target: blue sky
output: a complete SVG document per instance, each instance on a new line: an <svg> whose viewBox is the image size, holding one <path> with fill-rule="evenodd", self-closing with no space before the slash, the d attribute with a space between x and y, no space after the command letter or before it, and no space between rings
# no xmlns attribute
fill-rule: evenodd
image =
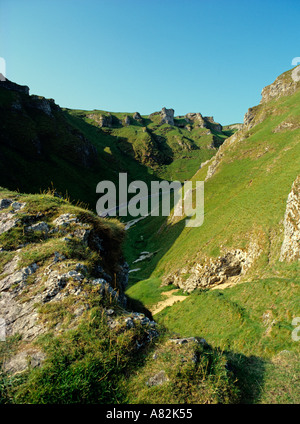
<svg viewBox="0 0 300 424"><path fill-rule="evenodd" d="M175 115L181 115L191 112L200 112L206 116L212 116L223 124L242 122L244 114L248 108L259 103L261 90L283 72L291 68L292 59L300 54L300 0L294 0L125 0L0 0L0 56L6 60L7 77L15 82L28 85L32 93L52 98L63 107L83 109L100 109L118 112L138 112L148 114L164 107L175 109Z"/></svg>

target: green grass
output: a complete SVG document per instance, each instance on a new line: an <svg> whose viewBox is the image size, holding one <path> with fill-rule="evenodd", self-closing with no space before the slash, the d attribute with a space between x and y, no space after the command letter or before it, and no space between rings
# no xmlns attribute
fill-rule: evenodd
<svg viewBox="0 0 300 424"><path fill-rule="evenodd" d="M160 287L162 281L158 278L151 278L143 281L139 281L131 284L126 291L126 295L131 299L142 302L146 308L149 308L157 303L163 299L163 295L162 297L160 293L168 291L175 288L174 286Z"/></svg>
<svg viewBox="0 0 300 424"><path fill-rule="evenodd" d="M110 252L109 262L105 265L113 270L117 263L121 254L122 244L125 234L123 224L116 219L112 218L100 218L80 204L77 206L73 204L67 199L63 199L56 197L50 192L42 194L18 194L5 190L0 189L0 198L8 197L26 204L19 213L14 214L20 220L15 227L8 231L0 234L0 244L6 251L1 254L0 266L3 268L6 263L12 258L14 252L21 244L23 248L19 255L20 259L18 263L19 268L27 266L35 262L39 265L43 265L57 251L61 253L68 259L86 260L88 267L92 269L94 265L100 258L99 253L87 246L75 237L67 244L63 239L69 232L76 229L77 224L72 224L67 228L62 229L58 232L45 234L39 231L32 232L24 230L26 227L37 221L37 214L40 216L39 220L47 223L50 230L54 228L52 221L60 215L68 213L75 214L80 222L85 224L92 228L94 233L100 235L104 248ZM11 209L11 207L0 212L5 213ZM101 258L105 262L106 258Z"/></svg>
<svg viewBox="0 0 300 424"><path fill-rule="evenodd" d="M136 301L141 301L145 305L151 305L161 298L162 288L159 283L162 277L193 265L211 257L215 258L230 249L248 249L253 240L262 252L241 284L224 290L195 291L185 301L167 308L154 317L171 331L175 331L183 335L204 337L213 347L223 349L232 363L242 392L242 403L299 403L300 392L294 388L299 370L298 344L291 339L293 317L299 316L299 262L290 263L279 263L280 246L283 240L283 221L287 198L293 182L300 171L299 161L300 153L300 131L297 127L300 123L300 90L292 94L255 107L257 124L248 131L238 133L236 142L227 147L214 175L205 182L205 214L203 226L196 228L185 228L183 220L173 224L167 224L166 220L147 219L138 227L130 229L128 237L133 247L144 234L142 250L158 252L153 258L138 265L142 269L130 278L131 285L128 291ZM274 132L281 122L293 122L294 128L288 131ZM193 181L206 179L207 165L193 176ZM134 260L134 251L138 257L138 251L132 247L128 249L130 260ZM281 359L281 351L290 351L290 360ZM262 316L270 312L271 322L264 324Z"/></svg>
<svg viewBox="0 0 300 424"><path fill-rule="evenodd" d="M103 139L107 140L106 150L109 147L114 158L119 160L121 152L127 156L127 160L134 159L140 163L146 165L150 170L154 171L156 176L163 179L175 179L174 176L181 181L192 177L199 167L202 161L204 162L215 154L216 150L210 148L214 138L218 140L218 145L222 143L227 137L227 133L218 133L212 130L212 134L208 134L208 129L198 128L192 127L191 131L173 126L159 124L160 116L155 116L150 119L143 117L143 122L139 123L132 119L130 126L122 126L117 122L123 119L127 115L132 117L132 114L120 113L113 113L114 120L112 128L103 128L99 129L97 120L100 115L107 115L107 112L101 111L67 110L69 115L68 120L77 126L82 131L87 134L90 140L95 139L94 144L98 144L98 140ZM92 114L94 119L88 117ZM113 143L109 142L113 139Z"/></svg>
<svg viewBox="0 0 300 424"><path fill-rule="evenodd" d="M204 337L209 344L226 352L238 376L243 394L243 402L280 403L298 403L300 394L295 388L294 384L296 376L299 372L299 347L297 342L292 339L292 319L299 314L299 307L298 296L300 283L299 279L286 280L274 278L243 283L229 289L208 291L197 291L191 294L185 301L166 308L154 317L160 323L166 326L168 330L177 332L185 336L193 336ZM282 370L280 361L282 351L288 351L291 358ZM280 394L276 391L280 387Z"/></svg>
<svg viewBox="0 0 300 424"><path fill-rule="evenodd" d="M127 387L129 403L137 404L159 404L163 403L170 404L218 404L237 403L239 399L239 390L235 382L234 375L226 370L226 358L220 350L214 350L207 346L203 346L195 343L180 346L170 343L166 337L161 338L150 355L145 358L142 369L139 368L133 371ZM164 371L168 379L167 383L151 387L148 383L150 378L162 371ZM196 362L194 358L198 358Z"/></svg>
<svg viewBox="0 0 300 424"><path fill-rule="evenodd" d="M18 226L2 234L0 241L11 251L1 252L1 269L15 256L15 248L20 244L27 243L18 254L18 268L37 263L38 267L35 273L28 278L25 285L11 286L12 290L18 288L17 301L23 304L38 294L43 294L49 269L64 273L80 262L88 267L80 284L80 294L72 294L72 288L78 289L78 282L68 277L68 295L56 301L42 302L37 301L33 306L38 316L38 323L44 326L45 334L29 342L16 334L0 344L0 404L42 404L133 403L134 399L146 403L158 401L156 390L147 390L143 382L160 362L149 368L155 349L161 354L161 347L164 343L163 365L170 354L175 360L166 368L170 380L172 397L167 384L160 393L159 401L181 403L189 399L190 403L230 403L238 401L239 391L232 376L224 367L226 359L222 352L197 346L192 349L175 350L165 341L173 335L165 331L163 327L159 328L160 338L153 342L151 328L136 322L133 328L127 327L125 320L130 314L114 300L108 291L99 294L99 288L91 283L90 278L95 278L95 267L99 265L112 276L118 271L121 255L121 246L124 235L123 225L115 219L101 219L85 208L74 205L66 199L57 198L50 192L38 195L14 193L7 190L1 190L0 196L27 203L18 214L20 220ZM52 228L53 219L64 213L73 213L101 239L106 255L94 246L90 238L87 245L75 237L68 242L63 241L63 236L74 230L77 224L71 224L66 228L50 234L46 237L40 233L30 237L24 227L37 220L44 220ZM19 352L27 351L28 347L43 351L47 356L42 366L34 368L30 364L27 370L9 376L2 365ZM115 311L113 318L120 322L114 331L108 327L106 310L111 308ZM189 356L194 352L198 358L197 364L189 360L188 365L180 361L184 354ZM65 256L65 260L53 263L55 251ZM83 307L82 314L77 315L77 307ZM129 309L135 300L129 299ZM203 387L203 391L197 391L199 384Z"/></svg>
<svg viewBox="0 0 300 424"><path fill-rule="evenodd" d="M172 224L164 217L148 217L128 231L124 246L125 254L131 268L142 268L138 272L130 274L128 291L130 308L138 310L152 306L162 299L161 293L174 287L160 287L161 277L209 258L221 255L228 249L247 249L253 240L261 250L261 254L242 283L224 290L194 291L186 300L165 309L154 317L169 334L204 337L212 347L212 357L205 351L200 352L208 374L201 367L171 368L181 354L175 358L163 339L161 347L152 347L131 362L131 336L128 344L123 338L107 336L100 320L92 330L87 325L59 340L51 340L46 371L34 370L21 384L22 390L9 395L5 383L2 396L32 402L52 402L58 398L58 392L63 393L62 402L78 402L78 396L89 402L93 400L127 402L236 402L238 395L228 373L224 371L225 360L238 381L239 401L243 403L299 403L300 395L297 383L299 372L299 346L291 337L293 317L299 316L299 261L290 264L278 262L283 235L283 221L288 193L299 171L300 143L300 90L293 94L255 107L257 126L237 134L237 141L227 147L214 175L205 184L205 218L202 227L186 228L183 220ZM215 142L218 146L234 131L227 128L221 133L208 134L205 129L188 129L159 124L159 116L143 117L143 123L124 127L117 125L110 129L98 128L96 121L86 116L91 112L68 110L58 117L61 145L43 160L36 158L36 151L31 140L37 135L53 137L47 119L37 114L28 122L22 118L17 129L11 131L13 143L18 140L18 151L6 143L2 149L5 159L1 164L4 185L34 189L36 181L48 188L50 175L55 174L54 186L63 191L70 188L70 196L94 204L94 189L100 178L116 181L120 171L129 172L131 179L141 179L149 183L152 178L205 180L208 165L199 170L199 164L212 157L216 150L211 148ZM24 235L19 226L0 240L8 248L16 248L19 243L32 242L32 250L22 255L23 264L29 264L33 259L44 264L57 246L55 238L45 243L41 234L34 236ZM67 151L75 140L68 131L70 127L84 134L98 150L97 173L92 166L84 171L85 179L80 178L84 169L78 165L78 156L74 155L68 160L61 156L61 148ZM113 243L110 250L116 258L122 231L117 221L101 221ZM69 205L47 197L41 202L46 221L54 217L58 210L69 210ZM147 388L144 383L161 367L165 367L171 381L165 387ZM51 307L41 311L51 322L62 318L68 326L70 305L66 305L67 311ZM69 254L68 259L85 258L92 264L93 260L74 243ZM152 259L134 264L141 251L155 252ZM38 211L40 199L28 196L27 203L34 211ZM285 120L294 123L291 130L274 132ZM117 344L124 353L124 368L119 368ZM12 100L6 93L0 100L0 105L7 107ZM85 210L80 215L95 225L95 219ZM0 260L1 269L12 257L6 253ZM14 127L13 115L6 115L7 127ZM155 349L162 357L155 363L151 354ZM94 341L97 350L94 356L90 341ZM110 344L102 344L101 337L108 338ZM113 114L120 120L125 114ZM201 392L202 382L206 393ZM103 111L92 111L99 115ZM115 374L120 378L116 383Z"/></svg>
<svg viewBox="0 0 300 424"><path fill-rule="evenodd" d="M300 120L300 91L291 97L283 98L272 104L264 107L268 109L268 115L263 122L250 130L241 141L237 142L227 149L214 176L205 182L205 214L203 226L196 228L183 228L178 235L178 224L165 226L159 233L159 225L152 221L152 235L149 231L148 244L144 245L143 250L151 250L147 246L153 246L152 249L167 252L157 261L154 257L155 267L154 276L159 276L175 270L214 252L218 249L233 248L247 248L251 238L257 241L264 253L261 257L260 267L270 271L270 276L274 271L274 265L278 266L279 247L282 240L282 222L286 206L286 200L292 184L300 170L299 163L296 158L300 157L299 130L281 133L272 133L273 129L290 115L295 116ZM205 170L199 170L192 180L200 180L205 178ZM151 276L147 271L151 265L147 265L145 274L140 279L145 279Z"/></svg>
<svg viewBox="0 0 300 424"><path fill-rule="evenodd" d="M11 378L10 386L6 386L6 395L11 403L41 404L98 403L120 403L126 399L126 392L121 389L119 383L124 369L133 359L136 333L130 330L123 334L117 335L110 332L107 325L105 315L97 308L90 311L90 319L80 325L77 329L71 330L59 337L54 337L50 334L41 338L38 343L46 352L47 358L42 368L30 370L20 377Z"/></svg>
<svg viewBox="0 0 300 424"><path fill-rule="evenodd" d="M165 309L156 318L173 331L177 331L187 336L194 335L204 337L210 342L217 346L238 351L246 355L253 354L269 357L284 349L293 350L297 349L296 343L292 339L291 334L293 327L291 323L293 318L299 313L297 297L299 290L300 279L286 280L275 278L242 283L234 287L222 290L202 291L197 291L192 294L182 303ZM270 322L276 321L268 333L267 331L268 325L263 323L263 315L269 311L270 317Z"/></svg>

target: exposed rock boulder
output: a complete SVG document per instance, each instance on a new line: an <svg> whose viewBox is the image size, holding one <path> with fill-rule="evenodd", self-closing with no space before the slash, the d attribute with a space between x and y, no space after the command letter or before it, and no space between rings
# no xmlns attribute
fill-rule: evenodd
<svg viewBox="0 0 300 424"><path fill-rule="evenodd" d="M146 384L147 386L151 387L161 385L169 381L169 379L166 374L165 370L162 370L156 374L152 377L150 377Z"/></svg>
<svg viewBox="0 0 300 424"><path fill-rule="evenodd" d="M0 199L0 210L8 208L8 207L14 202L10 199L3 198L5 199Z"/></svg>
<svg viewBox="0 0 300 424"><path fill-rule="evenodd" d="M27 279L30 275L35 273L38 268L36 264L33 264L20 270L18 268L18 257L15 257L12 261L7 264L4 269L2 275L7 275L0 280L0 291L1 295L0 300L0 316L5 320L7 337L16 334L22 335L23 340L31 340L39 335L42 331L42 327L38 322L38 314L35 308L35 304L41 296L38 294L28 299L26 303L19 300L19 296L26 287Z"/></svg>
<svg viewBox="0 0 300 424"><path fill-rule="evenodd" d="M138 121L142 121L142 118L139 112L135 112L133 115L133 119Z"/></svg>
<svg viewBox="0 0 300 424"><path fill-rule="evenodd" d="M194 123L197 127L202 128L207 128L207 124L205 121L205 120L201 114L202 113L189 113L185 115L185 118L188 123Z"/></svg>
<svg viewBox="0 0 300 424"><path fill-rule="evenodd" d="M300 260L300 176L298 176L294 182L291 191L288 196L286 210L284 218L284 238L280 254L280 261L287 261Z"/></svg>
<svg viewBox="0 0 300 424"><path fill-rule="evenodd" d="M199 343L205 345L207 345L207 342L202 338L188 337L186 338L181 338L169 339L170 342L176 344L180 345L184 344L193 343Z"/></svg>
<svg viewBox="0 0 300 424"><path fill-rule="evenodd" d="M102 308L103 312L107 311L107 324L111 331L119 332L134 329L138 334L135 348L138 349L145 345L158 335L156 323L141 313L130 313L125 310L127 300L124 293L128 282L129 267L122 257L120 245L123 235L123 229L114 230L113 238L109 223L84 210L77 213L62 213L57 217L57 210L49 205L49 210L31 213L30 204L20 220L16 220L15 213L26 204L21 202L22 195L15 195L12 199L4 198L0 199L0 228L8 233L16 224L24 229L16 236L29 241L19 246L17 250L7 250L1 263L0 280L0 317L4 323L5 337L20 336L20 343L17 351L13 351L3 364L4 371L13 374L26 370L28 366L34 367L42 364L45 358L44 352L32 346L38 336L45 334L50 330L56 336L77 326L88 312L93 301L90 296L96 296L98 305ZM70 317L67 326L62 324L63 316L57 315L49 328L49 316L46 311L68 311ZM47 238L36 238L34 244L30 242L33 233L39 231L47 233ZM25 265L31 255L38 257L38 261ZM38 221L42 215L46 221ZM54 249L61 248L63 253ZM16 209L11 208L15 203ZM113 307L118 310L115 314ZM93 260L89 262L92 254ZM44 253L39 256L39 251Z"/></svg>
<svg viewBox="0 0 300 424"><path fill-rule="evenodd" d="M131 123L131 121L130 116L126 115L128 116L125 116L124 120L124 124L125 126L129 126Z"/></svg>
<svg viewBox="0 0 300 424"><path fill-rule="evenodd" d="M105 115L100 114L92 113L86 116L91 119L92 119L97 123L99 127L106 127L111 128L113 124L113 118L111 114Z"/></svg>
<svg viewBox="0 0 300 424"><path fill-rule="evenodd" d="M255 116L254 108L249 108L245 115L244 116L244 126L248 128L249 130L253 125L253 123Z"/></svg>
<svg viewBox="0 0 300 424"><path fill-rule="evenodd" d="M49 229L49 227L47 223L43 222L38 222L26 228L26 231L32 231L34 232L39 231L43 232L48 233Z"/></svg>
<svg viewBox="0 0 300 424"><path fill-rule="evenodd" d="M211 117L204 117L204 119L207 123L211 124L214 130L218 132L221 132L223 128L222 125L214 121L214 119L211 115Z"/></svg>
<svg viewBox="0 0 300 424"><path fill-rule="evenodd" d="M27 204L14 201L10 199L2 198L4 199L0 199L0 211L6 209L11 206L12 209L7 212L4 212L0 213L0 234L1 234L10 230L15 227L18 223L20 219L15 217L15 213L17 212L21 209Z"/></svg>
<svg viewBox="0 0 300 424"><path fill-rule="evenodd" d="M1 234L8 231L17 225L17 224L19 220L12 215L12 213L2 213L0 216L0 234Z"/></svg>
<svg viewBox="0 0 300 424"><path fill-rule="evenodd" d="M174 126L174 109L167 109L164 107L161 112L160 114L161 116L161 124L166 124Z"/></svg>
<svg viewBox="0 0 300 424"><path fill-rule="evenodd" d="M67 213L68 214L63 214L61 215L53 221L53 224L58 227L62 226L65 227L66 227L73 223L77 223L78 221L76 215Z"/></svg>
<svg viewBox="0 0 300 424"><path fill-rule="evenodd" d="M25 371L28 367L33 368L37 368L35 367L41 366L45 359L46 355L41 351L35 348L31 347L18 353L12 357L6 360L3 365L3 370L9 374L16 374Z"/></svg>

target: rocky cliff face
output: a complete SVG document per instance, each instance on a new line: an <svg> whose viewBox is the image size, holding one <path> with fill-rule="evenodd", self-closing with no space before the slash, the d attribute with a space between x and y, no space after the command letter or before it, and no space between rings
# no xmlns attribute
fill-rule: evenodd
<svg viewBox="0 0 300 424"><path fill-rule="evenodd" d="M244 125L247 129L251 129L255 125L261 122L265 117L261 112L264 106L270 102L279 98L293 94L299 87L299 78L296 76L300 69L300 65L292 70L286 72L281 75L271 84L262 89L262 97L259 106L253 107L248 110L244 117Z"/></svg>
<svg viewBox="0 0 300 424"><path fill-rule="evenodd" d="M236 249L232 251L227 252L215 259L211 258L203 258L202 264L199 262L192 266L188 266L173 273L166 276L163 280L162 286L172 284L180 288L189 293L198 288L204 289L211 288L225 284L231 284L239 282L251 267L255 260L257 259L261 252L260 248L255 242L251 242L247 250Z"/></svg>
<svg viewBox="0 0 300 424"><path fill-rule="evenodd" d="M292 94L297 89L298 85L298 72L300 69L300 65L292 70L287 72L281 75L271 84L265 87L262 91L262 98L260 103L263 104L277 98L288 95Z"/></svg>
<svg viewBox="0 0 300 424"><path fill-rule="evenodd" d="M261 123L270 115L274 112L276 113L276 110L268 109L268 103L279 98L293 94L300 87L300 83L298 80L294 81L293 73L295 70L300 69L300 65L292 71L288 71L280 76L271 84L262 90L262 98L259 105L249 108L244 117L244 124L240 124L237 129L240 130L227 139L225 141L211 161L206 177L206 181L214 175L222 162L222 158L227 149L230 149L231 145L242 142L249 135L248 132L250 130L255 126ZM292 118L287 121L282 122L278 127L274 129L274 132L278 132L291 129L296 129L300 126L297 117Z"/></svg>
<svg viewBox="0 0 300 424"><path fill-rule="evenodd" d="M284 238L281 249L280 256L280 261L287 261L300 260L300 176L298 176L294 182L291 191L288 196L286 210L284 218Z"/></svg>

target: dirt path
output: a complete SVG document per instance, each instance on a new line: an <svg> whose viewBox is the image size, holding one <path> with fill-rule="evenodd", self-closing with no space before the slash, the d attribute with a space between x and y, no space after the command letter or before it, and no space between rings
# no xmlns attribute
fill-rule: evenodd
<svg viewBox="0 0 300 424"><path fill-rule="evenodd" d="M164 309L165 307L170 306L177 302L180 302L186 299L189 296L184 296L176 295L172 294L179 291L179 289L176 289L165 292L160 293L168 298L160 302L153 306L152 310L151 308L150 310L153 315L156 314Z"/></svg>

